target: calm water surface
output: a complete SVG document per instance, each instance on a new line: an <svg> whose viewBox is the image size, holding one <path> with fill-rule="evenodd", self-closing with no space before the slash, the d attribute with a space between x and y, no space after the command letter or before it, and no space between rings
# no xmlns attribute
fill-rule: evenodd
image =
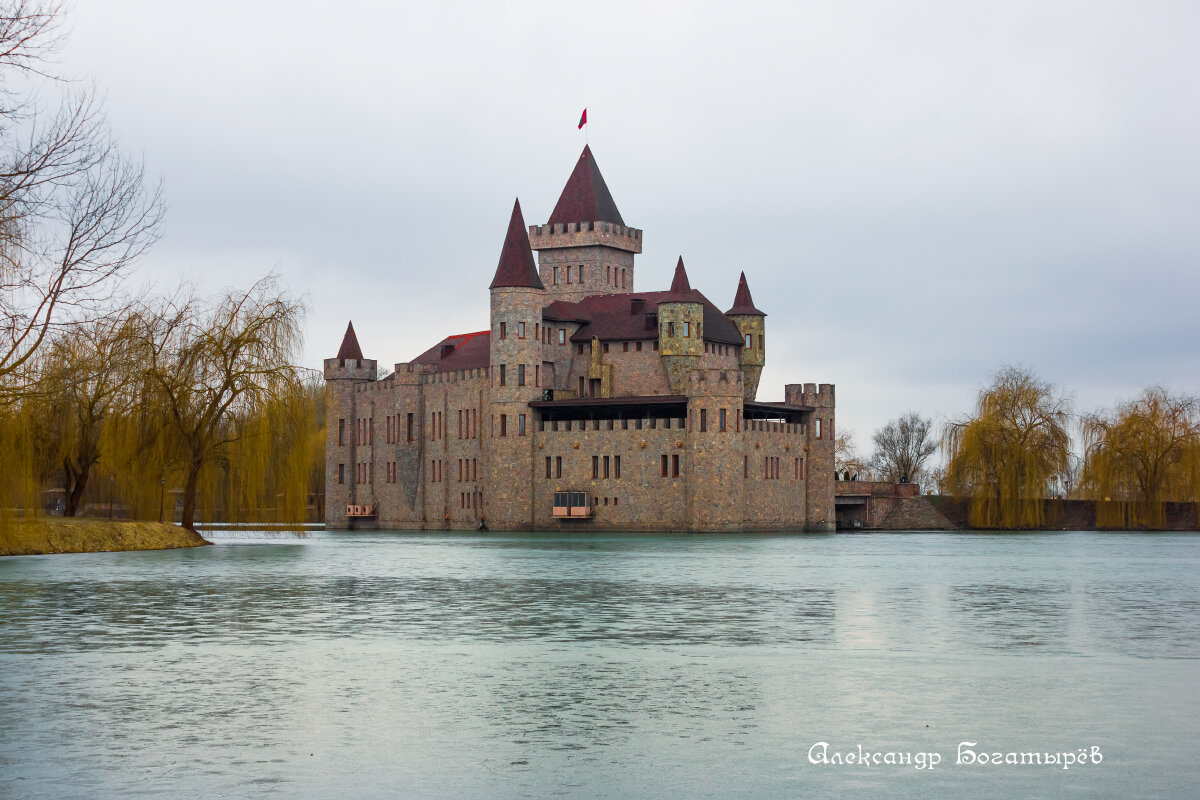
<svg viewBox="0 0 1200 800"><path fill-rule="evenodd" d="M1189 534L891 534L800 536L320 533L303 540L222 539L217 547L177 551L0 559L0 797L301 797L740 797L1198 797L1200 782L1200 536ZM1103 763L1073 766L955 765L961 741L990 752L1058 752L1100 747ZM937 768L811 764L808 750L822 740L835 752L940 753Z"/></svg>

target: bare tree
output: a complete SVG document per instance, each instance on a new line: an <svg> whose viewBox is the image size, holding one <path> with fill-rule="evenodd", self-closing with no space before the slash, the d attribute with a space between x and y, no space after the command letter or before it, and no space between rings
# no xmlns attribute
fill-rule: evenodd
<svg viewBox="0 0 1200 800"><path fill-rule="evenodd" d="M939 446L932 434L933 421L914 412L908 412L896 420L891 421L873 434L875 449L871 463L882 481L919 483L923 475L924 465Z"/></svg>
<svg viewBox="0 0 1200 800"><path fill-rule="evenodd" d="M264 278L245 292L230 291L211 305L189 296L165 300L143 312L137 326L136 349L144 370L145 404L154 410L150 416L161 421L160 437L165 441L163 471L170 470L183 481L182 525L193 530L200 481L205 469L228 459L231 447L244 438L246 430L238 421L258 417L274 401L293 392L300 380L294 363L301 340L300 327L304 306L279 291L273 278ZM297 472L306 485L308 477L306 466Z"/></svg>
<svg viewBox="0 0 1200 800"><path fill-rule="evenodd" d="M0 3L0 88L0 148L0 395L22 387L18 377L56 330L102 317L125 272L157 239L163 212L160 188L146 184L144 165L123 156L112 141L95 88L73 86L41 69L60 42L61 5L10 1ZM65 95L55 113L45 114L35 94L14 95L6 78L19 75L28 80L42 79Z"/></svg>
<svg viewBox="0 0 1200 800"><path fill-rule="evenodd" d="M869 478L869 464L858 454L853 432L844 430L836 435L835 444L835 471L838 480L860 480Z"/></svg>

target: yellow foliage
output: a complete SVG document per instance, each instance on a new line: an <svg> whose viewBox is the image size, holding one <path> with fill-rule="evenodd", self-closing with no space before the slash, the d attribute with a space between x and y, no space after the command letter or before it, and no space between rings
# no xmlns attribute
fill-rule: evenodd
<svg viewBox="0 0 1200 800"><path fill-rule="evenodd" d="M1200 498L1200 399L1171 395L1161 387L1150 387L1136 400L1121 404L1112 412L1086 416L1082 422L1086 449L1082 483L1097 501L1097 524L1102 527L1165 527L1165 503L1169 501L1189 502Z"/></svg>
<svg viewBox="0 0 1200 800"><path fill-rule="evenodd" d="M996 374L992 384L979 393L974 416L949 423L942 443L949 456L945 480L954 497L969 499L968 522L976 528L1030 528L1044 525L1044 501L1050 484L1069 469L1070 438L1067 429L1070 418L1070 404L1050 384L1042 382L1029 372L1013 367L1006 367Z"/></svg>

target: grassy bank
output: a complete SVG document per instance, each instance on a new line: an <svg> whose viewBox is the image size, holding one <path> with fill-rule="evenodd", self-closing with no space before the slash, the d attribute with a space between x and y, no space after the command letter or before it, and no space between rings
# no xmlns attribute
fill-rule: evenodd
<svg viewBox="0 0 1200 800"><path fill-rule="evenodd" d="M205 545L206 541L199 535L177 526L152 522L140 522L59 518L0 521L0 555L26 555L52 553L73 553L167 549Z"/></svg>

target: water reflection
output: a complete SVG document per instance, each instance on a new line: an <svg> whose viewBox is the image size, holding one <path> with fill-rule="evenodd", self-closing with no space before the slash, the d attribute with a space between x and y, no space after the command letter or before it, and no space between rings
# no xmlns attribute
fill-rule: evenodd
<svg viewBox="0 0 1200 800"><path fill-rule="evenodd" d="M1119 753L1103 784L1075 772L1054 779L1006 773L1008 794L1132 793L1161 773L1175 743L1193 737L1200 710L1191 660L1200 655L1200 537L1119 535L756 537L318 534L305 541L170 552L0 560L0 781L9 796L247 795L327 796L425 796L832 796L849 791L841 776L804 770L803 750L814 741L882 737L888 745L952 746L957 735L984 735L1013 744L1033 732L1046 747L1083 731ZM946 777L899 786L876 774L854 776L854 789L882 796L925 796Z"/></svg>

